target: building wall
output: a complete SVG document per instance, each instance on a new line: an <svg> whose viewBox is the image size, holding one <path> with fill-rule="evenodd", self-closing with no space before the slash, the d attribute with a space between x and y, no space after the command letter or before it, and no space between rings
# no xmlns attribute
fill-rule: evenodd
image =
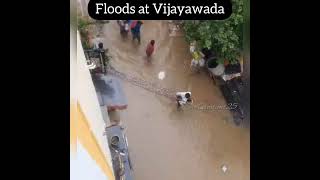
<svg viewBox="0 0 320 180"><path fill-rule="evenodd" d="M70 149L71 151L75 151L76 149L76 116L75 118L76 110L77 99L76 90L76 41L77 37L75 35L74 31L74 27L70 26Z"/></svg>
<svg viewBox="0 0 320 180"><path fill-rule="evenodd" d="M70 179L73 180L110 180L103 172L99 166L97 166L96 162L92 159L90 155L84 146L80 143L78 143L77 148L77 156L72 157L70 164L71 167L70 172Z"/></svg>
<svg viewBox="0 0 320 180"><path fill-rule="evenodd" d="M102 114L90 73L86 66L86 61L80 39L79 33L77 33L76 42L70 42L71 46L70 67L70 154L71 152L70 161L70 180L86 180L90 177L89 179L104 179L113 180L114 176L112 166L111 156L108 145L107 138L104 134L105 126L106 126Z"/></svg>
<svg viewBox="0 0 320 180"><path fill-rule="evenodd" d="M81 15L84 16L88 16L88 12L87 8L88 6L89 0L77 0L78 2L78 11L80 11Z"/></svg>

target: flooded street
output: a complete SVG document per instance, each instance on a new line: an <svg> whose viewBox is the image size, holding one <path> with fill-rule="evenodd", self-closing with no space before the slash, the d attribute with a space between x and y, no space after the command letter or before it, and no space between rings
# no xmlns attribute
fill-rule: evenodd
<svg viewBox="0 0 320 180"><path fill-rule="evenodd" d="M134 169L134 179L139 180L189 180L193 179L206 180L250 180L250 129L236 127L233 123L231 113L227 110L215 110L209 111L191 110L178 111L175 102L163 96L158 95L123 80L123 86L128 102L128 108L120 113L120 117L127 130L130 154ZM121 38L118 25L114 20L104 25L103 35L105 47L109 48L112 58L111 63L114 68L124 73L149 81L156 82L159 86L171 89L178 89L182 91L191 91L196 104L201 103L216 106L224 106L226 103L218 87L214 85L212 81L206 72L192 73L189 67L191 59L188 45L183 37L169 37L168 21L144 21L141 30L141 45L132 41L131 33L126 41ZM151 62L147 62L145 51L147 45L153 38L155 42L155 50ZM221 169L225 164L226 172Z"/></svg>

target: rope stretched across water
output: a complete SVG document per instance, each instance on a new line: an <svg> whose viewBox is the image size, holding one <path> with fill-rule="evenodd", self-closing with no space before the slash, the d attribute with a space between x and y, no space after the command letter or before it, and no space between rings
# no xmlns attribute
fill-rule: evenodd
<svg viewBox="0 0 320 180"><path fill-rule="evenodd" d="M149 91L166 97L172 100L175 100L176 98L176 92L179 92L176 90L174 90L158 86L156 83L145 81L147 80L142 79L132 76L128 75L118 71L114 68L111 66L108 67L107 73L114 75L118 77L131 83L132 84L142 88Z"/></svg>
<svg viewBox="0 0 320 180"><path fill-rule="evenodd" d="M168 98L171 100L176 101L176 92L180 91L176 89L170 89L158 86L156 83L145 81L147 80L142 79L132 76L126 74L118 71L116 69L109 65L108 67L107 74L110 74L118 77L134 85L142 88L148 91ZM217 106L207 105L203 103L200 103L196 104L192 104L186 108L190 108L203 111L208 110L214 110L212 109L219 110L224 110L227 108L231 108L230 105L224 106ZM237 107L232 107L235 108Z"/></svg>

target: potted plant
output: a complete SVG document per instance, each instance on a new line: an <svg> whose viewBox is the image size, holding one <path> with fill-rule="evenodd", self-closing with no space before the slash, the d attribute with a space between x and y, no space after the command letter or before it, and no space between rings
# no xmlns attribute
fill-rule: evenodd
<svg viewBox="0 0 320 180"><path fill-rule="evenodd" d="M207 66L209 69L216 68L218 65L217 59L210 59L209 61L208 59Z"/></svg>
<svg viewBox="0 0 320 180"><path fill-rule="evenodd" d="M243 0L231 0L232 4L232 10L233 12L229 18L221 21L207 20L200 21L196 24L189 20L186 20L183 27L184 29L186 39L188 42L192 42L192 40L197 40L199 47L204 48L212 49L220 57L224 59L218 62L226 65L237 63L237 58L242 50L243 28Z"/></svg>

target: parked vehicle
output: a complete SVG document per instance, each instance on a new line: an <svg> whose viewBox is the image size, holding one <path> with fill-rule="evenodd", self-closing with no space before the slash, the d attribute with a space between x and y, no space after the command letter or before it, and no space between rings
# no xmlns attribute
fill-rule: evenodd
<svg viewBox="0 0 320 180"><path fill-rule="evenodd" d="M243 85L241 79L239 78L235 78L225 82L225 83L220 85L220 88L228 104L232 106L230 109L233 114L234 122L238 125L241 123L244 118L244 113L243 111L241 97Z"/></svg>
<svg viewBox="0 0 320 180"><path fill-rule="evenodd" d="M120 126L116 125L114 126L110 126L106 128L106 132L105 132L108 138L108 140L110 151L112 157L113 167L115 174L115 180L133 180L133 168L129 153L129 147L127 138L126 133L126 129Z"/></svg>
<svg viewBox="0 0 320 180"><path fill-rule="evenodd" d="M205 56L204 58L206 62L207 68L210 75L214 79L215 84L219 86L228 104L233 115L234 122L238 125L241 123L244 118L244 114L242 106L241 96L243 88L243 83L241 79L241 67L240 63L234 64L229 64L226 66L217 62L217 58L214 52L211 50L205 48L201 50Z"/></svg>

